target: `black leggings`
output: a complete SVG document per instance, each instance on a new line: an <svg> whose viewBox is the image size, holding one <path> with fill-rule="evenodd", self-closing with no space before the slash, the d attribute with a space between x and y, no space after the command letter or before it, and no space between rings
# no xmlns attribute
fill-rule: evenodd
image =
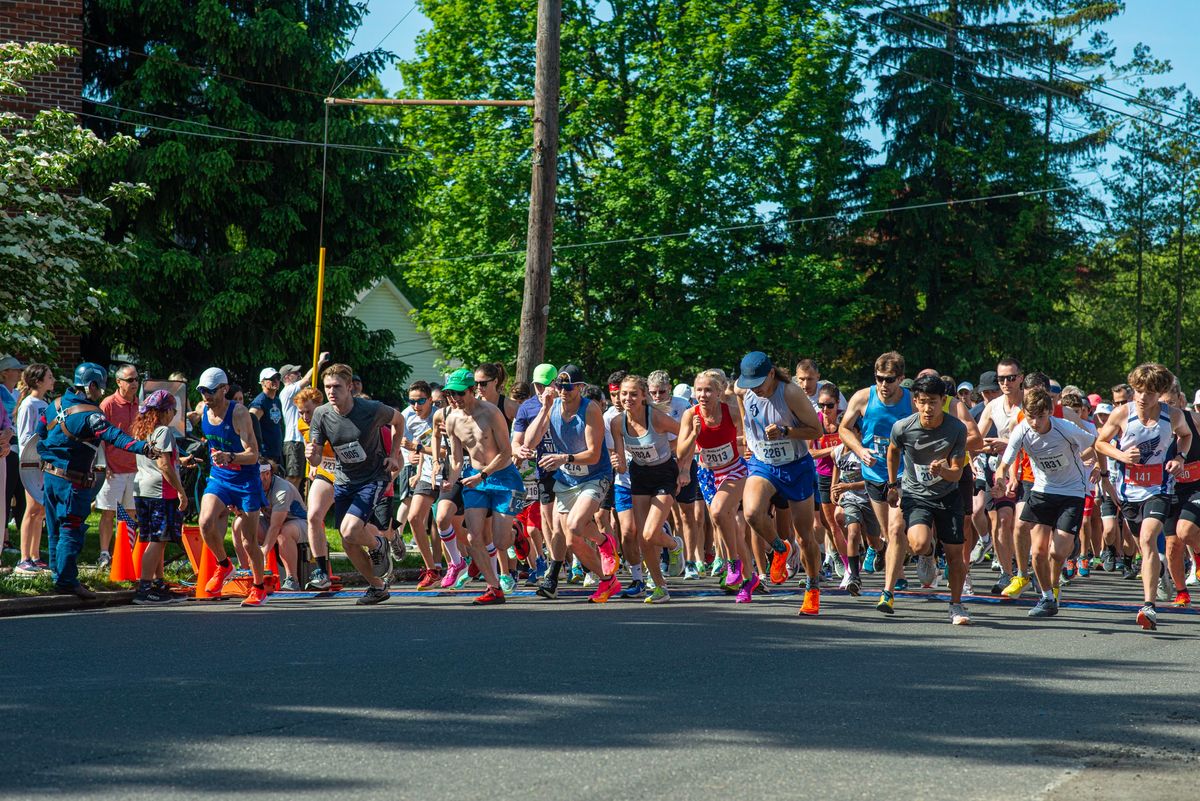
<svg viewBox="0 0 1200 801"><path fill-rule="evenodd" d="M20 537L20 527L26 511L26 497L23 483L20 477L20 460L15 446L6 458L7 469L6 490L4 501L4 508L8 510L7 520L13 522L16 533L9 541L15 547L19 547ZM5 539L5 532L0 532L0 540Z"/></svg>

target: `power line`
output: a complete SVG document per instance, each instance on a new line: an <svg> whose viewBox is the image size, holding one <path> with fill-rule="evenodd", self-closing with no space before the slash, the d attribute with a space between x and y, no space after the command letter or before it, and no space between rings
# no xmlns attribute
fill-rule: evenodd
<svg viewBox="0 0 1200 801"><path fill-rule="evenodd" d="M631 244L749 230L844 219L847 214L857 214L859 218L894 213L971 204L1003 199L1024 198L1077 189L1071 184L1047 189L1027 190L961 199L940 201L877 209L861 207L847 209L836 213L807 217L730 226L693 228L686 231L633 237L592 241L554 246L554 251L561 251L619 244ZM400 263L397 267L408 267L437 263L472 261L525 254L525 249L452 257L439 257ZM1093 183L1078 188L1090 187Z"/></svg>
<svg viewBox="0 0 1200 801"><path fill-rule="evenodd" d="M378 50L386 40L417 8L416 2L410 8L388 31L371 50L365 52L360 55L359 64L331 89L328 95L331 96L357 72L365 61L364 56Z"/></svg>

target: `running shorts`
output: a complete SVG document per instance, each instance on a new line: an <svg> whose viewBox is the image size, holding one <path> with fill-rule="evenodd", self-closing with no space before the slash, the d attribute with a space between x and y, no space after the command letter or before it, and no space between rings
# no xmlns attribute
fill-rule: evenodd
<svg viewBox="0 0 1200 801"><path fill-rule="evenodd" d="M832 475L824 475L817 473L817 485L819 502L822 504L832 504L831 490L832 482Z"/></svg>
<svg viewBox="0 0 1200 801"><path fill-rule="evenodd" d="M243 486L228 483L217 477L210 475L206 483L204 494L216 496L224 505L234 507L245 513L252 513L258 511L263 504L263 493L261 481L261 474L256 470L247 474L249 477Z"/></svg>
<svg viewBox="0 0 1200 801"><path fill-rule="evenodd" d="M601 510L613 510L615 505L614 490L616 485L615 482L610 486L609 490L601 504Z"/></svg>
<svg viewBox="0 0 1200 801"><path fill-rule="evenodd" d="M1118 509L1117 505L1113 499L1105 493L1101 493L1100 514L1102 519L1112 519L1118 517Z"/></svg>
<svg viewBox="0 0 1200 801"><path fill-rule="evenodd" d="M282 454L286 478L300 478L306 474L307 462L304 455L305 442L301 441L284 441Z"/></svg>
<svg viewBox="0 0 1200 801"><path fill-rule="evenodd" d="M410 464L405 464L401 469L396 481L396 486L395 497L398 502L402 502L408 499L413 493L413 489L410 483L415 473L415 467Z"/></svg>
<svg viewBox="0 0 1200 801"><path fill-rule="evenodd" d="M142 542L178 543L182 541L183 516L179 509L178 499L151 498L135 496L134 502L136 511L138 540Z"/></svg>
<svg viewBox="0 0 1200 801"><path fill-rule="evenodd" d="M1186 520L1194 525L1200 526L1200 490L1196 490L1182 495L1177 495L1178 511L1178 519Z"/></svg>
<svg viewBox="0 0 1200 801"><path fill-rule="evenodd" d="M714 472L707 469L702 466L697 469L697 479L701 494L707 504L711 504L715 498L717 490L726 482L739 480L748 476L749 472L747 464L743 458L738 457L736 461Z"/></svg>
<svg viewBox="0 0 1200 801"><path fill-rule="evenodd" d="M1095 497L1093 493L1085 496L1084 503L1083 518L1086 522L1093 514L1095 509Z"/></svg>
<svg viewBox="0 0 1200 801"><path fill-rule="evenodd" d="M434 505L439 505L443 502L448 502L452 504L456 510L456 514L462 514L465 509L465 504L463 498L463 490L461 482L455 482L450 488L441 490Z"/></svg>
<svg viewBox="0 0 1200 801"><path fill-rule="evenodd" d="M613 508L618 514L632 510L633 506L632 499L632 494L630 488L622 485L614 484L610 491L613 498Z"/></svg>
<svg viewBox="0 0 1200 801"><path fill-rule="evenodd" d="M876 482L864 479L865 489L869 500L873 502L882 503L887 503L887 492L886 482Z"/></svg>
<svg viewBox="0 0 1200 801"><path fill-rule="evenodd" d="M555 499L555 480L552 473L540 475L537 480L538 486L538 502L542 505L549 505L553 503Z"/></svg>
<svg viewBox="0 0 1200 801"><path fill-rule="evenodd" d="M880 533L879 523L874 511L869 504L854 500L848 501L844 500L839 504L843 510L846 527L858 523L864 528L866 534L871 537L878 537Z"/></svg>
<svg viewBox="0 0 1200 801"><path fill-rule="evenodd" d="M395 512L396 496L390 496L384 495L378 501L372 511L371 517L367 522L373 523L381 532L393 529L397 526L394 516Z"/></svg>
<svg viewBox="0 0 1200 801"><path fill-rule="evenodd" d="M1165 523L1170 515L1171 507L1171 499L1164 495L1156 495L1139 502L1126 501L1121 508L1122 515L1129 525L1133 534L1137 536L1142 522L1147 519L1154 519Z"/></svg>
<svg viewBox="0 0 1200 801"><path fill-rule="evenodd" d="M1078 536L1082 524L1085 501L1083 497L1031 491L1027 497L1020 518L1024 522L1040 525L1050 526L1056 530Z"/></svg>
<svg viewBox="0 0 1200 801"><path fill-rule="evenodd" d="M594 500L598 506L603 500L611 483L610 476L604 475L597 478L571 486L556 481L554 486L555 504L556 511L561 514L568 514L579 501L586 498Z"/></svg>
<svg viewBox="0 0 1200 801"><path fill-rule="evenodd" d="M675 497L677 502L683 504L694 503L700 501L702 497L698 481L698 465L697 460L693 459L690 466L690 481L681 488Z"/></svg>
<svg viewBox="0 0 1200 801"><path fill-rule="evenodd" d="M907 529L917 525L925 525L932 528L938 541L944 544L960 544L964 543L962 495L955 490L945 496L937 499L917 497L910 495L901 495L900 506Z"/></svg>
<svg viewBox="0 0 1200 801"><path fill-rule="evenodd" d="M345 517L351 515L373 525L375 509L383 498L388 484L387 480L377 480L358 484L334 484L334 526L339 529Z"/></svg>
<svg viewBox="0 0 1200 801"><path fill-rule="evenodd" d="M635 496L676 496L679 471L678 465L675 459L669 458L659 465L645 466L634 463L629 464L630 486L630 493Z"/></svg>
<svg viewBox="0 0 1200 801"><path fill-rule="evenodd" d="M496 514L516 517L525 506L525 487L520 473L514 465L509 464L473 487L462 487L462 496L465 509L487 509ZM473 468L465 467L463 473L464 479L480 473Z"/></svg>
<svg viewBox="0 0 1200 801"><path fill-rule="evenodd" d="M528 530L536 529L541 530L542 526L541 504L534 502L526 505L517 516L517 520Z"/></svg>
<svg viewBox="0 0 1200 801"><path fill-rule="evenodd" d="M815 490L815 464L811 456L807 455L793 462L778 466L766 464L753 455L748 459L749 475L767 480L787 502L801 502L813 497Z"/></svg>

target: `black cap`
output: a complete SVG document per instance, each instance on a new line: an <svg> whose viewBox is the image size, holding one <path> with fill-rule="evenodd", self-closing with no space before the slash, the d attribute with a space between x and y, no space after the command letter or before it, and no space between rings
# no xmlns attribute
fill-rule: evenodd
<svg viewBox="0 0 1200 801"><path fill-rule="evenodd" d="M1000 391L996 371L986 371L980 375L976 388L979 392L988 391Z"/></svg>
<svg viewBox="0 0 1200 801"><path fill-rule="evenodd" d="M571 364L567 364L558 370L557 378L561 381L565 379L568 383L584 383L585 380L582 371L577 365Z"/></svg>

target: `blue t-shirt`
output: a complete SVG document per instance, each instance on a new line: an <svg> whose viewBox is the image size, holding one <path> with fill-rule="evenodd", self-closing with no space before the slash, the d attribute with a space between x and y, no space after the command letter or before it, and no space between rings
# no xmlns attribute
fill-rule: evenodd
<svg viewBox="0 0 1200 801"><path fill-rule="evenodd" d="M16 396L4 385L0 383L0 402L3 406L5 411L10 419L15 419Z"/></svg>
<svg viewBox="0 0 1200 801"><path fill-rule="evenodd" d="M283 421L283 415L282 404L278 397L271 398L263 391L250 404L250 409L260 409L263 413L260 421L261 435L261 451L263 455L278 462L282 461Z"/></svg>

